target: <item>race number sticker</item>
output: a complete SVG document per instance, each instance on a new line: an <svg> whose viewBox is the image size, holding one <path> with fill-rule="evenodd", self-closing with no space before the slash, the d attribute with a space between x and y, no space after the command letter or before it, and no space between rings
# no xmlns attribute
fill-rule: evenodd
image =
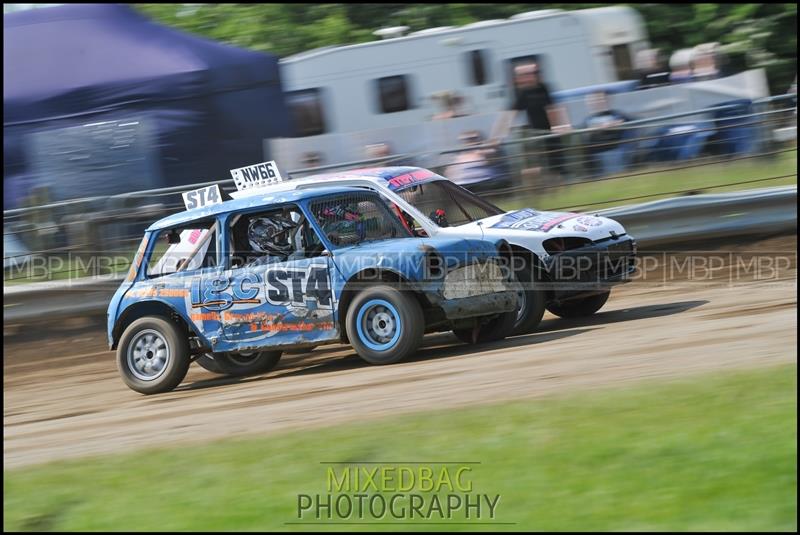
<svg viewBox="0 0 800 535"><path fill-rule="evenodd" d="M262 187L281 182L283 181L275 161L270 161L235 169L230 171L238 190L244 190L258 187Z"/></svg>
<svg viewBox="0 0 800 535"><path fill-rule="evenodd" d="M222 202L221 194L218 185L210 186L187 192L182 194L185 205L187 210L198 208Z"/></svg>

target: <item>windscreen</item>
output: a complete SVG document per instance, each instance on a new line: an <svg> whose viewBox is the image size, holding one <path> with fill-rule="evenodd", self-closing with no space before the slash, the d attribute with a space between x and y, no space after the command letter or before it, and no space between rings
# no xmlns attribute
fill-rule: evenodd
<svg viewBox="0 0 800 535"><path fill-rule="evenodd" d="M405 200L429 217L433 222L442 227L462 225L495 215L503 214L502 210L447 180L436 180L425 183L409 185L396 190Z"/></svg>

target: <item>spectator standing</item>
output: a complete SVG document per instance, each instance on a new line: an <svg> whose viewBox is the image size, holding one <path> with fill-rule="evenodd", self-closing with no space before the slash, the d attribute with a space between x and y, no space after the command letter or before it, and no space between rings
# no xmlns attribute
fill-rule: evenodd
<svg viewBox="0 0 800 535"><path fill-rule="evenodd" d="M530 135L542 135L568 132L571 128L566 111L563 107L554 103L548 86L541 80L539 65L535 63L516 65L514 72L514 81L516 89L516 97L510 110L502 115L499 119L494 130L501 133L498 137L507 137L512 123L518 112L525 112ZM560 137L552 137L544 140L544 148L546 153L549 169L563 178L566 174L563 146ZM525 147L526 152L541 152L541 146L538 142L529 147Z"/></svg>

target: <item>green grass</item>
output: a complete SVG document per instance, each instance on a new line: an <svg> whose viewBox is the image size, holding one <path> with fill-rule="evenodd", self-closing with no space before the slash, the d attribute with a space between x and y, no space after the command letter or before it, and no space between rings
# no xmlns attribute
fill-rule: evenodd
<svg viewBox="0 0 800 535"><path fill-rule="evenodd" d="M599 390L566 396L388 418L382 420L249 439L229 440L192 447L185 446L4 471L4 529L9 530L214 530L363 529L558 530L795 530L797 526L797 402L796 365L644 384L619 390ZM296 519L297 494L325 493L325 461L477 461L470 476L474 493L501 494L495 521L513 524L491 525L287 526Z"/></svg>
<svg viewBox="0 0 800 535"><path fill-rule="evenodd" d="M496 198L492 201L507 210L531 206L541 209L579 209L596 210L619 205L631 204L680 195L674 192L690 190L711 193L797 184L797 151L791 150L774 156L707 165L685 169L646 169L638 172L653 173L588 183L579 183L517 195L512 199ZM739 183L780 176L784 179L735 184ZM636 200L624 200L632 197L644 197Z"/></svg>

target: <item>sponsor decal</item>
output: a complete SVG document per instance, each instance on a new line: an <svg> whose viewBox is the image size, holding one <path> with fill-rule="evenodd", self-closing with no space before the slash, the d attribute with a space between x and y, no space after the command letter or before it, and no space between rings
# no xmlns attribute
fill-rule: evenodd
<svg viewBox="0 0 800 535"><path fill-rule="evenodd" d="M203 233L201 229L193 229L195 230L191 230L188 240L192 245L196 244L198 240L199 240Z"/></svg>
<svg viewBox="0 0 800 535"><path fill-rule="evenodd" d="M335 330L334 322L311 322L303 321L299 322L266 324L259 324L255 323L250 325L250 332L264 332L268 333L291 332L308 332L318 330Z"/></svg>
<svg viewBox="0 0 800 535"><path fill-rule="evenodd" d="M307 309L313 303L317 304L315 308L332 309L331 285L327 267L311 265L304 269L289 269L281 267L267 270L263 276L252 272L246 272L231 278L224 275L211 279L196 278L192 281L191 296L191 307L214 311L222 311L241 304L251 304L257 306L265 302L290 309Z"/></svg>
<svg viewBox="0 0 800 535"><path fill-rule="evenodd" d="M212 321L220 321L220 317L218 313L208 312L206 313L199 313L191 314L190 318L193 322Z"/></svg>
<svg viewBox="0 0 800 535"><path fill-rule="evenodd" d="M576 219L576 222L580 224L585 226L592 227L600 226L604 223L601 219L593 216L583 216Z"/></svg>
<svg viewBox="0 0 800 535"><path fill-rule="evenodd" d="M546 232L563 222L575 218L580 217L580 214L572 213L541 212L531 209L524 209L505 214L490 228L506 228L524 230L530 230Z"/></svg>
<svg viewBox="0 0 800 535"><path fill-rule="evenodd" d="M177 297L181 298L187 296L187 290L180 288L157 288L150 286L151 287L140 288L132 291L128 294L132 297L144 298L149 297Z"/></svg>
<svg viewBox="0 0 800 535"><path fill-rule="evenodd" d="M584 226L580 225L574 225L573 228L575 231L582 232L587 232L588 230L588 228Z"/></svg>
<svg viewBox="0 0 800 535"><path fill-rule="evenodd" d="M405 187L415 184L424 182L437 176L429 170L420 170L398 175L388 179L388 186L392 191L396 191Z"/></svg>

